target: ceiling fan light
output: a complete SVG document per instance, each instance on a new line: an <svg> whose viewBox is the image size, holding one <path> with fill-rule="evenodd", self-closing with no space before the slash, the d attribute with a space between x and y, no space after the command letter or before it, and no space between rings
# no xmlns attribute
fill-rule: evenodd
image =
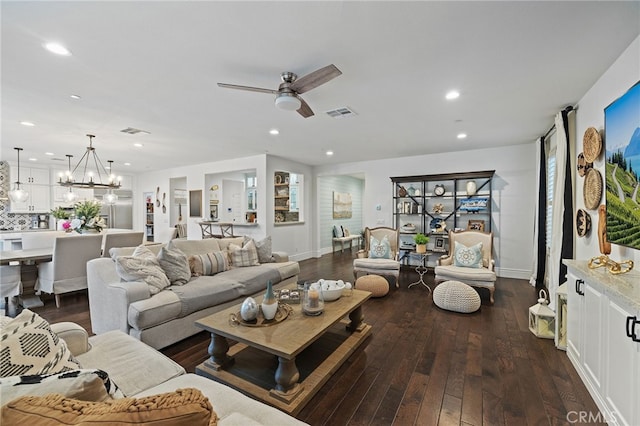
<svg viewBox="0 0 640 426"><path fill-rule="evenodd" d="M275 105L279 108L285 110L293 111L298 110L301 106L301 101L294 95L285 94L278 96L275 100Z"/></svg>

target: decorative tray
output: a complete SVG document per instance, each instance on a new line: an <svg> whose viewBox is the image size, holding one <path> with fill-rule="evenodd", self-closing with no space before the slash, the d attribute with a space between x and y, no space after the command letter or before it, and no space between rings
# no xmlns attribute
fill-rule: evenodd
<svg viewBox="0 0 640 426"><path fill-rule="evenodd" d="M279 303L277 311L274 319L270 320L266 320L260 311L256 320L252 321L245 321L242 317L239 311L234 314L230 314L229 322L233 325L240 325L248 327L265 327L274 325L279 323L285 320L293 311L292 307L286 304Z"/></svg>

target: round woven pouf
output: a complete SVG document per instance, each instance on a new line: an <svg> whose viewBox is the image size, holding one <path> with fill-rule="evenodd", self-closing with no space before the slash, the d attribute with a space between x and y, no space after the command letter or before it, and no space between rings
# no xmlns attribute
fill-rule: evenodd
<svg viewBox="0 0 640 426"><path fill-rule="evenodd" d="M358 278L355 283L355 288L359 290L363 290L368 291L372 293L372 297L382 297L389 293L389 286L388 282L384 277L377 275L365 275Z"/></svg>
<svg viewBox="0 0 640 426"><path fill-rule="evenodd" d="M461 282L455 281L445 281L434 288L433 293L433 300L437 307L447 310L462 313L471 313L477 311L481 305L481 299L477 292L470 286Z"/></svg>

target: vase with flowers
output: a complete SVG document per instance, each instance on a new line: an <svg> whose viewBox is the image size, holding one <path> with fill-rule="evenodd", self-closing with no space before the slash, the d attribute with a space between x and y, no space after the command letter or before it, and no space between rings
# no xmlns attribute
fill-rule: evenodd
<svg viewBox="0 0 640 426"><path fill-rule="evenodd" d="M99 201L95 200L89 200L76 203L74 206L75 218L70 221L69 227L79 233L95 232L99 232L106 226L106 222L100 215L101 205Z"/></svg>
<svg viewBox="0 0 640 426"><path fill-rule="evenodd" d="M56 219L56 226L58 230L65 230L64 225L65 223L69 224L70 213L66 210L60 207L56 207L58 208L51 210L50 214Z"/></svg>

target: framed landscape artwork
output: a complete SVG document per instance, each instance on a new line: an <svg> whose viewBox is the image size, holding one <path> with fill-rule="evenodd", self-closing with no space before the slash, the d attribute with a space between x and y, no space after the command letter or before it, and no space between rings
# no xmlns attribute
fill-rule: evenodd
<svg viewBox="0 0 640 426"><path fill-rule="evenodd" d="M350 193L333 192L333 219L348 219L352 217L352 198Z"/></svg>

